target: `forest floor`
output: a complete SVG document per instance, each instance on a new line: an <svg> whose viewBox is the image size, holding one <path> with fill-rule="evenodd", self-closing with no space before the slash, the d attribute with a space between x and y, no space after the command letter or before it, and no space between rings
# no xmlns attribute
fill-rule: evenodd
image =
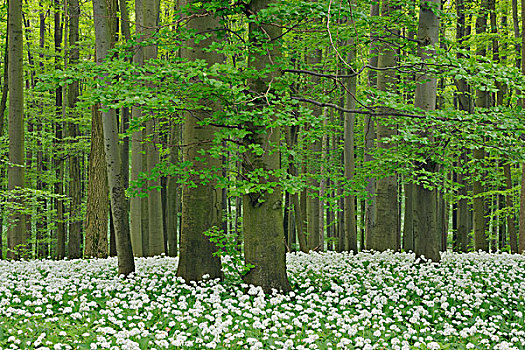
<svg viewBox="0 0 525 350"><path fill-rule="evenodd" d="M520 255L475 253L465 254L445 253L441 264L416 262L413 254L387 252L379 254L362 253L356 254L330 253L288 254L288 269L293 291L287 295L264 295L259 288L240 284L235 286L208 280L199 284L185 284L176 274L177 259L164 257L137 259L137 273L126 279L116 277L116 259L59 261L43 260L15 262L0 261L0 349L198 349L214 348L223 349L523 349L525 342L525 257Z"/></svg>

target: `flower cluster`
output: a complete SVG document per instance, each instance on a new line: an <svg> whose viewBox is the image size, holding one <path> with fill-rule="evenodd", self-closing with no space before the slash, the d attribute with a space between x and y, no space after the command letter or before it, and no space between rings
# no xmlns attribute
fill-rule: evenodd
<svg viewBox="0 0 525 350"><path fill-rule="evenodd" d="M265 295L259 287L245 285L226 285L217 280L187 283L176 275L177 259L164 257L137 259L137 272L127 278L116 276L116 259L57 261L43 260L12 262L0 261L0 349L344 349L522 349L525 342L525 257L519 255L476 253L465 254L443 253L441 265L416 259L413 254L387 252L381 253L364 252L357 254L328 252L289 254L287 258L289 276L293 289L291 293Z"/></svg>

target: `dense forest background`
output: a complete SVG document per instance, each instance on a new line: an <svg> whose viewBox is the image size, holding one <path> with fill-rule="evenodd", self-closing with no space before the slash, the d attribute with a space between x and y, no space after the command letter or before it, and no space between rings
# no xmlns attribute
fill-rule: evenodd
<svg viewBox="0 0 525 350"><path fill-rule="evenodd" d="M0 197L2 258L69 258L119 256L119 274L133 271L133 256L180 255L178 275L191 280L221 276L219 252L243 251L246 267L242 273L246 281L266 288L287 289L285 251L406 250L439 262L441 251L499 250L520 253L525 249L524 97L525 5L513 0L399 1L385 0L381 2L266 0L242 1L113 1L11 0L1 8L0 27L3 71L0 110Z"/></svg>

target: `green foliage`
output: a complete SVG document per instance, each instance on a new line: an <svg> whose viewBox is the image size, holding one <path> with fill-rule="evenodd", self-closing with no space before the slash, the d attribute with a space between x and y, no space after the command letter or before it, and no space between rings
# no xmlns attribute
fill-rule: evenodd
<svg viewBox="0 0 525 350"><path fill-rule="evenodd" d="M242 283L242 279L249 271L255 267L253 264L247 264L244 262L244 258L241 252L242 245L240 239L232 233L226 233L215 226L203 233L205 235L209 238L210 242L214 243L218 249L213 255L221 258L222 268L226 283L231 284L238 284Z"/></svg>

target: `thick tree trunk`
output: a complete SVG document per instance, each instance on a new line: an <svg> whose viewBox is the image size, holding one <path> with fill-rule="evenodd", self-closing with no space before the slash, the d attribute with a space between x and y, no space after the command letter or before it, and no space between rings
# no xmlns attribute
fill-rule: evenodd
<svg viewBox="0 0 525 350"><path fill-rule="evenodd" d="M281 188L277 185L272 193L267 192L260 193L260 197L254 200L252 195L244 195L243 212L244 216L245 258L246 263L255 266L244 278L245 282L259 286L268 294L274 289L287 292L291 289L286 272L286 260L284 236L282 225L282 195ZM247 154L248 159L244 165L244 171L249 172L259 168L265 171L273 171L280 168L280 157L275 148L280 142L280 128L275 126L269 134L260 128L253 128L253 138L249 141L259 145L265 152L261 155ZM255 48L261 45L257 41L262 29L265 33L264 37L269 40L273 40L281 35L281 27L266 25L259 26L254 23L249 24L250 39ZM274 46L266 53L251 53L250 66L261 72L271 62L269 55L274 58L279 55L278 48ZM268 89L268 84L275 74L273 73L264 78L248 81L251 89L259 93L265 93ZM251 11L255 14L264 9L270 4L272 0L252 0L249 5ZM274 175L270 175L267 181L278 182Z"/></svg>
<svg viewBox="0 0 525 350"><path fill-rule="evenodd" d="M129 220L122 173L121 160L121 156L118 141L118 133L115 113L114 109L102 112L102 118L104 141L109 190L111 203L111 212L114 222L116 237L116 243L118 259L118 273L126 276L135 270L129 230ZM105 60L111 45L112 33L108 19L110 12L108 8L108 3L104 0L93 0L93 12L95 25L96 49L97 62L101 63Z"/></svg>
<svg viewBox="0 0 525 350"><path fill-rule="evenodd" d="M375 221L369 234L367 234L365 243L366 249L381 251L389 249L398 250L399 223L398 192L397 176L395 174L376 180L376 190L375 197L376 201L373 216ZM393 146L383 141L384 139L389 138L397 132L388 121L388 109L382 109L384 114L377 123L377 147L386 150L390 149ZM396 65L396 51L386 42L381 45L378 63L378 68L392 67ZM382 70L378 73L377 80L377 89L381 91L388 91L394 88L393 84L395 83L396 75L393 70ZM390 16L393 9L393 4L388 1L384 1L382 5L381 16L386 18Z"/></svg>
<svg viewBox="0 0 525 350"><path fill-rule="evenodd" d="M203 184L199 178L199 173L214 168L219 169L221 164L219 160L210 156L209 151L215 128L211 126L202 125L199 121L208 118L210 114L205 111L197 111L192 114L186 113L183 128L183 144L186 145L183 150L183 161L193 163L192 167L197 171L190 178L197 186L184 185L182 191L182 217L180 255L177 275L187 280L200 280L204 275L208 275L212 278L222 278L221 263L219 257L213 255L217 250L216 245L210 241L204 232L214 227L220 230L222 209L222 197L221 190L216 188L216 181L210 181ZM218 38L214 36L197 42L192 40L187 44L192 48L181 50L181 57L190 60L203 59L210 65L223 61L225 57L213 51L207 53L204 49L211 45ZM199 16L190 20L187 25L189 30L204 33L210 32L220 27L220 18L211 15L205 16ZM213 111L221 108L217 103L209 100L200 101ZM182 6L193 3L193 1L183 1Z"/></svg>
<svg viewBox="0 0 525 350"><path fill-rule="evenodd" d="M22 11L22 0L8 0L8 34L9 38L8 47L8 59L9 63L8 70L9 99L8 116L9 154L8 181L8 191L13 192L24 188L25 175L24 168L24 119L23 52ZM15 212L10 218L13 224L8 231L7 240L7 258L18 259L23 256L26 242L26 233L25 216L19 212ZM21 200L16 200L18 205L24 206ZM14 196L20 198L19 194Z"/></svg>
<svg viewBox="0 0 525 350"><path fill-rule="evenodd" d="M104 258L108 256L108 215L109 211L108 190L103 134L102 117L98 106L92 106L92 113L91 144L88 175L88 191L86 207L85 234L84 257L91 257Z"/></svg>
<svg viewBox="0 0 525 350"><path fill-rule="evenodd" d="M433 261L440 261L440 254L441 236L438 227L436 190L431 190L426 187L423 179L415 179L419 181L413 186L413 215L414 223L413 227L414 243L414 250L417 256L422 256ZM419 43L418 50L418 54L423 61L428 60L430 56L434 54L434 45L439 41L439 18L437 13L440 7L440 0L422 0L420 7L418 31L417 35ZM428 111L434 110L436 106L437 84L437 79L428 75L425 70L416 76L417 84L415 94L415 107ZM436 164L430 161L425 164L419 165L420 169L428 172L432 172L436 170ZM424 135L431 141L433 141L431 130L427 130Z"/></svg>

